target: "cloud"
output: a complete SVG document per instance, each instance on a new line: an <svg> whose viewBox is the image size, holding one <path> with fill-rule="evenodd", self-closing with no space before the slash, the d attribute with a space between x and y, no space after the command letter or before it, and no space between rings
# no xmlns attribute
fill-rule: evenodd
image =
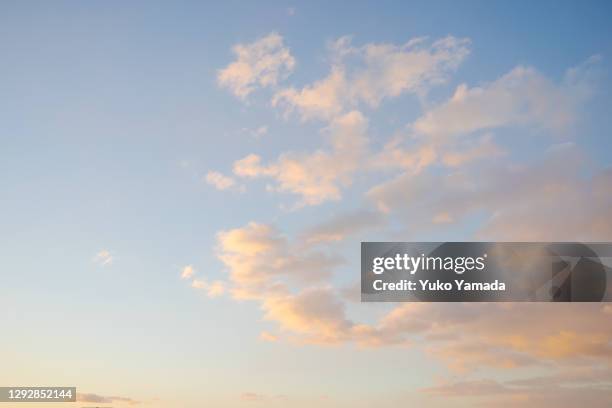
<svg viewBox="0 0 612 408"><path fill-rule="evenodd" d="M251 392L245 392L241 394L240 399L245 401L254 402L258 402L262 401L266 399L266 397L260 394Z"/></svg>
<svg viewBox="0 0 612 408"><path fill-rule="evenodd" d="M135 405L140 404L140 401L135 400L131 398L126 397L114 396L103 396L95 394L89 393L78 393L77 396L77 401L82 402L94 403L109 404L120 404Z"/></svg>
<svg viewBox="0 0 612 408"><path fill-rule="evenodd" d="M342 113L360 106L376 107L385 99L396 97L404 93L424 93L430 86L445 82L450 72L454 71L469 53L469 40L449 36L431 43L421 38L414 39L402 45L369 43L359 47L352 46L350 37L343 37L335 41L330 47L332 66L328 76L300 89L291 87L278 91L273 98L272 105L284 107L287 113L297 111L303 120L316 119L330 119Z"/></svg>
<svg viewBox="0 0 612 408"><path fill-rule="evenodd" d="M587 392L609 401L609 394L596 387L597 379L559 380L553 385L551 377L584 367L608 370L612 365L612 344L609 339L609 307L595 304L448 304L403 303L366 322L350 314L341 292L330 285L332 272L342 261L322 245L377 226L383 219L399 220L411 234L433 227L444 228L473 214L484 220L476 237L496 240L611 240L612 176L610 170L593 169L573 144L555 145L540 157L513 162L492 132L501 128L541 130L547 133L561 133L575 122L580 104L591 91L590 74L595 58L567 72L563 81L551 81L533 68L519 66L492 82L472 87L462 84L449 99L428 109L404 131L384 143L380 151L370 150L367 134L368 121L359 110L376 108L386 100L408 93L423 95L431 86L445 81L469 53L469 41L451 37L432 43L419 38L401 46L375 43L356 48L344 37L330 46L331 69L327 76L303 87L290 87L276 91L272 104L304 120L321 119L330 122L324 132L329 146L309 153L286 152L269 161L253 153L233 163L236 177L272 179L269 189L299 195L298 205L315 205L339 199L360 171L402 171L396 177L369 190L366 196L381 212L364 210L338 215L303 231L294 242L270 224L254 223L217 233L216 253L229 275L226 290L235 299L256 301L265 320L274 324L273 333L261 332L261 340L327 345L352 344L363 347L413 346L467 377L483 373L530 370L554 373L548 378L532 378L533 385L476 378L429 388L424 392L433 398L475 398L486 407L499 399L506 406L554 406L577 398L557 398L554 392L571 397L571 387L580 387L576 394L597 402ZM259 394L253 394L251 400L262 400ZM581 389L580 380L590 385Z"/></svg>
<svg viewBox="0 0 612 408"><path fill-rule="evenodd" d="M208 289L207 292L209 297L217 297L223 295L225 292L225 283L221 281L217 280L212 282L208 285Z"/></svg>
<svg viewBox="0 0 612 408"><path fill-rule="evenodd" d="M228 270L231 284L230 293L237 299L250 299L258 302L264 314L265 319L277 323L279 330L285 333L294 341L302 343L313 343L326 344L346 341L350 333L352 324L345 316L344 305L337 293L328 286L321 284L325 278L329 277L332 268L340 264L341 260L337 257L290 242L273 227L265 224L250 223L244 227L218 233L218 256Z"/></svg>
<svg viewBox="0 0 612 408"><path fill-rule="evenodd" d="M305 289L294 295L272 296L265 298L262 305L266 319L277 322L280 330L299 335L295 340L313 344L331 344L346 341L352 324L345 316L344 304L333 290L329 288L311 287Z"/></svg>
<svg viewBox="0 0 612 408"><path fill-rule="evenodd" d="M190 286L195 289L205 291L208 297L213 298L218 297L224 294L226 289L226 285L224 281L217 280L210 282L206 279L202 278L195 278L196 270L192 265L187 265L182 269L181 276L181 280L191 280Z"/></svg>
<svg viewBox="0 0 612 408"><path fill-rule="evenodd" d="M432 226L431 220L440 214L447 214L450 219L458 221L471 214L485 214L485 221L478 233L479 238L492 240L577 241L608 240L612 238L612 227L607 221L612 215L612 191L608 187L612 181L612 170L606 169L593 172L591 176L583 176L589 169L590 163L576 147L570 144L553 147L535 162L523 164L497 162L484 166L469 166L447 174L428 172L415 176L407 173L373 188L367 194L369 198L380 210L397 215L414 234Z"/></svg>
<svg viewBox="0 0 612 408"><path fill-rule="evenodd" d="M236 44L231 50L237 59L218 72L217 80L219 85L228 89L237 97L244 100L251 93L259 88L274 86L281 80L286 78L293 70L295 65L295 59L291 54L289 48L285 47L282 36L276 33L271 33L250 44Z"/></svg>
<svg viewBox="0 0 612 408"><path fill-rule="evenodd" d="M110 265L114 262L114 257L109 250L105 249L101 249L95 256L94 255L93 262L101 266L105 266Z"/></svg>
<svg viewBox="0 0 612 408"><path fill-rule="evenodd" d="M250 223L244 227L218 233L218 257L225 265L230 277L230 292L235 299L248 299L258 302L265 319L276 324L279 332L290 342L325 345L352 343L362 347L417 346L455 371L468 372L486 367L498 370L505 370L523 367L579 367L583 365L596 364L606 367L612 366L612 344L609 340L609 310L601 304L469 304L404 303L383 314L374 322L360 322L350 316L341 294L328 284L332 268L338 265L337 258L290 242L273 227L265 224Z"/></svg>
<svg viewBox="0 0 612 408"><path fill-rule="evenodd" d="M259 336L260 340L268 342L276 342L279 340L278 336L277 336L266 331L262 331Z"/></svg>
<svg viewBox="0 0 612 408"><path fill-rule="evenodd" d="M421 389L422 393L448 401L452 399L456 404L462 400L469 403L473 406L486 406L497 405L506 407L520 407L531 406L557 408L568 408L583 405L602 408L609 406L612 402L612 373L609 368L585 367L587 368L574 368L538 377L529 377L518 380L511 380L502 382L489 379L478 379L449 382L434 386Z"/></svg>
<svg viewBox="0 0 612 408"><path fill-rule="evenodd" d="M291 243L271 225L252 222L243 227L217 233L218 244L217 255L228 269L232 286L230 290L235 297L261 299L268 295L284 295L288 294L287 282L294 283L317 282L330 275L332 268L341 262L340 258L318 251L303 250Z"/></svg>
<svg viewBox="0 0 612 408"><path fill-rule="evenodd" d="M195 272L195 270L192 265L188 265L184 267L181 272L181 279L191 279L193 276Z"/></svg>
<svg viewBox="0 0 612 408"><path fill-rule="evenodd" d="M225 292L225 282L218 280L211 282L206 281L208 280L200 279L193 279L191 283L192 288L206 291L207 296L211 298L222 296Z"/></svg>
<svg viewBox="0 0 612 408"><path fill-rule="evenodd" d="M268 133L268 126L264 125L251 129L247 128L243 128L242 131L245 132L255 139L260 139L260 138Z"/></svg>
<svg viewBox="0 0 612 408"><path fill-rule="evenodd" d="M545 77L532 67L518 66L497 80L478 87L470 88L465 84L458 86L453 96L447 101L425 113L413 123L412 128L415 133L437 138L469 134L476 131L511 126L530 126L556 132L561 132L574 123L577 105L590 93L592 70L599 58L591 58L580 66L569 70L563 82L556 84Z"/></svg>
<svg viewBox="0 0 612 408"><path fill-rule="evenodd" d="M363 326L358 341L370 346L380 346L403 343L414 340L414 344L421 344L429 354L444 362L453 370L468 371L486 367L498 369L508 369L527 366L556 367L579 367L585 364L598 364L607 367L612 366L612 345L609 340L604 307L598 304L462 304L408 303L398 306L381 318L376 326Z"/></svg>
<svg viewBox="0 0 612 408"><path fill-rule="evenodd" d="M234 172L237 176L251 178L264 177L273 178L277 184L271 188L275 191L288 192L300 195L301 199L297 206L310 205L317 205L330 200L339 200L341 196L341 186L346 186L351 183L353 174L359 169L360 163L366 155L368 139L366 135L367 121L360 112L352 111L333 120L325 132L329 137L331 149L302 154L294 153L284 153L275 161L265 166L259 156L251 154L234 163Z"/></svg>
<svg viewBox="0 0 612 408"><path fill-rule="evenodd" d="M496 144L493 141L492 135L488 134L482 136L475 144L472 140L464 147L457 147L442 153L441 162L448 167L458 167L478 160L484 158L496 158L505 154L505 151Z"/></svg>
<svg viewBox="0 0 612 408"><path fill-rule="evenodd" d="M356 211L337 215L317 225L306 230L302 235L302 239L309 244L343 240L347 237L356 233L383 225L384 219L381 214L375 211L361 209Z"/></svg>
<svg viewBox="0 0 612 408"><path fill-rule="evenodd" d="M231 177L226 176L219 172L215 171L210 171L206 174L205 179L206 183L213 186L218 190L224 190L233 189L242 190L242 188L237 186L236 181Z"/></svg>
<svg viewBox="0 0 612 408"><path fill-rule="evenodd" d="M244 227L219 234L220 246L218 255L230 273L231 292L236 299L250 299L259 302L265 319L276 323L279 331L292 342L315 344L339 344L354 343L364 347L417 344L455 370L463 371L486 367L501 369L538 365L563 364L570 366L592 363L612 365L612 350L606 324L609 316L606 307L598 304L492 304L447 304L409 303L400 305L382 316L373 324L358 322L350 318L341 297L337 291L321 283L322 275L313 280L305 280L303 275L334 267L334 263L307 248L291 246L273 227L252 223Z"/></svg>

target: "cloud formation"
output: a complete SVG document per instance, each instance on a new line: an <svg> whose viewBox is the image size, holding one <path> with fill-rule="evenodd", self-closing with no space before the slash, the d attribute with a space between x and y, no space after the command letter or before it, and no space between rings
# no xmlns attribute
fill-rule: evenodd
<svg viewBox="0 0 612 408"><path fill-rule="evenodd" d="M396 214L413 234L432 226L439 214L445 214L448 219L459 220L468 215L484 211L487 217L478 234L479 238L493 240L577 241L584 240L608 240L612 238L612 227L608 221L612 215L612 190L608 187L612 181L612 172L609 168L592 172L591 176L583 176L589 169L589 162L577 147L571 144L564 144L553 147L535 162L520 164L496 161L486 165L470 166L448 174L421 173L417 178L411 174L405 174L371 189L368 193L370 200L384 212Z"/></svg>
<svg viewBox="0 0 612 408"><path fill-rule="evenodd" d="M422 390L429 398L459 398L468 405L541 406L575 406L581 401L590 401L594 407L611 400L609 373L612 362L612 345L609 332L610 307L596 304L446 304L403 303L366 322L352 314L341 293L331 285L331 273L342 261L326 245L390 220L405 226L405 235L448 226L474 216L484 220L475 237L480 239L516 241L612 240L612 171L595 167L573 143L556 144L534 159L512 154L498 132L502 129L515 131L516 136L534 131L550 135L571 131L583 102L592 90L591 75L597 56L568 71L563 79L555 82L530 66L518 66L493 81L474 86L462 84L444 102L428 106L416 120L374 149L370 146L365 110L376 108L386 100L410 93L423 96L431 86L444 82L469 53L469 40L450 37L431 43L419 38L400 46L390 44L368 44L356 48L346 36L330 45L331 70L326 77L302 87L288 87L276 91L271 103L289 115L296 114L302 120L325 120L326 147L307 153L287 152L268 162L255 153L233 163L235 177L272 179L269 190L298 194L301 206L340 200L343 191L361 171L394 172L393 178L370 188L365 197L378 209L341 213L296 235L293 242L271 224L255 223L217 233L217 255L230 275L226 290L235 299L256 301L265 319L275 325L272 332L262 332L259 339L272 342L281 341L325 345L351 344L364 347L414 346L466 377L462 382L453 381ZM479 377L480 373L543 371L543 376L502 381Z"/></svg>
<svg viewBox="0 0 612 408"><path fill-rule="evenodd" d="M495 304L489 305L469 304L408 303L397 306L373 323L360 322L350 318L340 294L324 282L335 265L334 258L315 252L311 248L292 245L271 226L252 223L244 227L219 233L219 257L226 266L230 275L231 293L236 298L258 301L266 320L275 322L282 337L294 342L316 344L340 344L353 343L363 347L417 344L454 370L463 371L487 367L498 369L532 366L597 364L612 365L612 346L606 324L610 312L604 306L597 304ZM312 276L323 269L326 273Z"/></svg>
<svg viewBox="0 0 612 408"><path fill-rule="evenodd" d="M244 227L218 232L217 237L218 244L217 255L227 268L230 275L230 280L232 284L231 291L234 297L260 299L269 295L279 295L283 296L288 293L287 283L312 283L319 282L330 275L332 267L339 265L342 259L319 251L303 250L291 243L275 228L270 225L251 222Z"/></svg>
<svg viewBox="0 0 612 408"><path fill-rule="evenodd" d="M258 155L251 154L239 160L234 163L234 172L237 176L250 178L267 177L275 180L277 184L271 188L276 191L293 193L302 196L298 206L309 205L316 205L329 200L339 200L341 196L341 187L350 185L353 175L359 168L361 161L365 160L368 141L366 133L367 129L367 120L359 111L352 111L342 116L335 118L324 132L329 138L330 150L319 150L312 153L283 153L276 161L266 165Z"/></svg>
<svg viewBox="0 0 612 408"><path fill-rule="evenodd" d="M599 57L592 57L584 63L567 71L565 78L560 84L555 84L532 67L518 66L495 81L476 87L470 88L465 84L458 86L453 96L447 101L424 113L412 126L415 133L437 138L463 135L477 131L509 126L531 126L554 132L562 132L575 121L576 106L590 93L591 83L591 72L595 64L599 61Z"/></svg>
<svg viewBox="0 0 612 408"><path fill-rule="evenodd" d="M249 44L237 44L231 50L237 59L218 72L217 80L219 85L228 89L237 97L244 100L250 94L257 89L276 85L280 80L284 79L294 70L295 60L290 51L284 44L283 37L276 33L271 33Z"/></svg>
<svg viewBox="0 0 612 408"><path fill-rule="evenodd" d="M436 398L457 403L464 401L470 403L474 406L482 406L501 405L505 407L517 407L534 406L548 408L570 408L582 405L601 408L609 406L612 402L612 373L609 368L580 367L567 369L562 372L553 373L537 377L529 377L518 380L498 381L490 379L479 379L450 382L422 389L421 392Z"/></svg>
<svg viewBox="0 0 612 408"><path fill-rule="evenodd" d="M450 36L430 43L424 38L413 39L402 45L369 43L359 47L352 46L350 37L343 37L335 41L330 47L331 70L328 76L300 89L290 87L277 92L272 101L272 105L283 107L286 113L297 111L303 120L316 119L328 120L349 110L355 109L362 105L377 107L384 99L396 97L404 93L423 93L431 86L446 81L450 72L454 71L469 53L469 41Z"/></svg>

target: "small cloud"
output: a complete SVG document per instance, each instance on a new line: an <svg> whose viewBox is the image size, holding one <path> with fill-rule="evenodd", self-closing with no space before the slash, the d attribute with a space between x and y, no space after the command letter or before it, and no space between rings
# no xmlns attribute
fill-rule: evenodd
<svg viewBox="0 0 612 408"><path fill-rule="evenodd" d="M269 129L267 125L263 125L256 128L251 128L245 127L241 129L242 132L256 139L260 139L263 136L267 134Z"/></svg>
<svg viewBox="0 0 612 408"><path fill-rule="evenodd" d="M290 16L294 16L296 14L296 10L295 7L291 7L287 8L287 14Z"/></svg>
<svg viewBox="0 0 612 408"><path fill-rule="evenodd" d="M278 340L278 336L277 336L265 331L264 331L260 333L259 339L263 341L270 342L277 342Z"/></svg>
<svg viewBox="0 0 612 408"><path fill-rule="evenodd" d="M251 43L235 45L232 50L236 58L234 62L219 71L217 78L219 86L227 88L238 98L245 100L249 94L255 90L276 85L279 81L284 79L294 70L295 60L290 51L284 44L283 37L276 33L272 33Z"/></svg>
<svg viewBox="0 0 612 408"><path fill-rule="evenodd" d="M246 191L245 185L238 185L233 177L226 176L219 172L213 171L209 171L204 178L207 184L211 185L218 190L223 191L228 190L242 193Z"/></svg>
<svg viewBox="0 0 612 408"><path fill-rule="evenodd" d="M240 399L244 401L257 402L263 401L265 398L263 395L251 392L245 392L241 394Z"/></svg>
<svg viewBox="0 0 612 408"><path fill-rule="evenodd" d="M253 135L254 137L259 138L262 136L263 136L268 133L268 127L264 125L265 126L261 126L254 130Z"/></svg>
<svg viewBox="0 0 612 408"><path fill-rule="evenodd" d="M209 297L214 298L223 295L225 291L225 284L221 281L214 281L208 285L208 288L207 293Z"/></svg>
<svg viewBox="0 0 612 408"><path fill-rule="evenodd" d="M266 395L253 392L244 392L240 395L240 399L244 401L252 402L275 401L273 400L280 401L288 399L285 395Z"/></svg>
<svg viewBox="0 0 612 408"><path fill-rule="evenodd" d="M206 287L206 283L204 280L194 279L191 284L191 287L197 289L203 289Z"/></svg>
<svg viewBox="0 0 612 408"><path fill-rule="evenodd" d="M114 258L110 251L106 249L103 249L96 254L93 259L93 262L101 266L111 265L113 263L114 259Z"/></svg>
<svg viewBox="0 0 612 408"><path fill-rule="evenodd" d="M211 282L210 283L203 279L194 279L191 283L191 287L195 289L202 290L206 291L207 296L211 298L215 298L220 296L225 293L225 283L219 280Z"/></svg>
<svg viewBox="0 0 612 408"><path fill-rule="evenodd" d="M235 186L235 181L233 178L226 176L219 172L215 171L210 171L206 174L205 179L206 183L210 184L219 190L226 190L231 188Z"/></svg>
<svg viewBox="0 0 612 408"><path fill-rule="evenodd" d="M131 398L118 396L104 396L91 393L80 394L80 392L77 396L77 401L80 402L110 404L116 403L120 404L135 405L140 404L140 401L135 400Z"/></svg>
<svg viewBox="0 0 612 408"><path fill-rule="evenodd" d="M192 265L186 265L182 270L181 275L181 279L188 279L192 278L195 272L195 270Z"/></svg>

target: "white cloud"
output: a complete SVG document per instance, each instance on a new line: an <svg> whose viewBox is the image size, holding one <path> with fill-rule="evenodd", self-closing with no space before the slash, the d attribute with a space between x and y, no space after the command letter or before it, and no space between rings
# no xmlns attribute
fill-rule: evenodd
<svg viewBox="0 0 612 408"><path fill-rule="evenodd" d="M234 296L241 298L260 298L270 293L287 293L285 282L316 282L329 275L332 267L339 264L340 260L323 252L302 250L291 243L271 225L255 223L252 222L243 227L219 232L217 236L218 246L217 250L219 259L223 262L230 272L231 289Z"/></svg>
<svg viewBox="0 0 612 408"><path fill-rule="evenodd" d="M533 68L520 66L515 68L495 81L476 87L469 88L466 84L459 85L454 94L449 100L427 112L413 123L412 127L415 133L438 138L466 134L477 131L508 126L530 126L556 132L562 131L574 122L576 107L590 91L590 71L598 59L592 58L580 66L567 71L564 81L559 84L554 83Z"/></svg>
<svg viewBox="0 0 612 408"><path fill-rule="evenodd" d="M184 267L183 268L181 272L181 279L190 279L194 276L195 272L195 270L192 265L188 265Z"/></svg>
<svg viewBox="0 0 612 408"><path fill-rule="evenodd" d="M267 134L269 129L267 125L263 125L255 128L247 128L249 127L242 128L242 132L253 138L258 139L262 138L263 136Z"/></svg>
<svg viewBox="0 0 612 408"><path fill-rule="evenodd" d="M276 342L279 340L278 336L275 335L266 331L262 331L259 336L260 340L268 342Z"/></svg>
<svg viewBox="0 0 612 408"><path fill-rule="evenodd" d="M369 43L360 47L353 47L349 37L342 37L332 44L330 48L332 67L328 76L300 89L291 87L278 91L271 102L276 106L284 106L287 113L298 110L303 120L314 119L330 119L348 110L357 108L361 104L376 108L384 99L396 97L404 93L424 93L430 86L446 81L448 74L454 70L469 53L469 40L447 37L429 44L422 38L412 40L403 45Z"/></svg>
<svg viewBox="0 0 612 408"><path fill-rule="evenodd" d="M366 154L368 141L366 135L367 121L360 112L354 111L334 119L326 131L330 138L331 150L319 150L313 153L305 154L286 153L281 155L276 162L266 165L262 164L259 156L252 154L234 163L234 173L241 177L271 177L278 183L272 188L277 191L288 192L300 195L302 199L298 206L305 205L316 205L329 200L338 200L341 196L341 187L351 184L353 174L357 171Z"/></svg>
<svg viewBox="0 0 612 408"><path fill-rule="evenodd" d="M95 256L94 255L93 262L101 266L105 266L110 265L114 262L114 257L109 250L105 249L101 249Z"/></svg>
<svg viewBox="0 0 612 408"><path fill-rule="evenodd" d="M202 289L206 288L206 281L205 281L201 279L193 279L191 283L191 287L195 289Z"/></svg>
<svg viewBox="0 0 612 408"><path fill-rule="evenodd" d="M235 61L219 71L217 79L220 86L228 88L236 96L244 100L251 93L257 89L276 85L281 80L287 77L294 70L295 60L288 48L284 46L283 37L276 33L271 33L249 44L236 44L232 50L236 57Z"/></svg>
<svg viewBox="0 0 612 408"><path fill-rule="evenodd" d="M205 291L208 297L213 298L218 297L224 294L226 287L225 282L218 280L211 282L206 281L208 280L202 279L193 279L191 283L192 288Z"/></svg>
<svg viewBox="0 0 612 408"><path fill-rule="evenodd" d="M212 282L208 284L208 287L207 292L209 297L217 297L223 295L225 292L225 283L221 281L217 280Z"/></svg>
<svg viewBox="0 0 612 408"><path fill-rule="evenodd" d="M238 186L236 182L232 177L226 176L219 172L215 171L210 171L206 174L205 179L206 183L212 186L221 191L231 189L242 191L244 187Z"/></svg>
<svg viewBox="0 0 612 408"><path fill-rule="evenodd" d="M494 240L577 241L612 240L612 228L607 220L612 216L612 190L607 186L612 185L612 171L607 169L596 172L592 177L583 177L582 172L588 171L589 163L578 149L569 143L552 148L535 162L521 165L498 161L483 165L471 165L446 174L430 172L422 173L417 176L407 173L371 189L367 195L381 210L397 215L415 233L431 226L439 214L445 214L445 220L460 220L467 215L479 213L487 217L478 237Z"/></svg>

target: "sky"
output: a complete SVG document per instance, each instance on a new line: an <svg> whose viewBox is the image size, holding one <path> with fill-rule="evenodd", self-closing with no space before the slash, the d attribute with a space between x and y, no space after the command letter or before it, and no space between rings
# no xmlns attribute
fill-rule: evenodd
<svg viewBox="0 0 612 408"><path fill-rule="evenodd" d="M0 319L5 324L0 336L0 385L77 386L80 406L147 407L338 407L457 406L609 407L612 403L612 306L596 304L361 304L358 297L360 241L612 241L612 77L612 6L604 1L256 2L27 2L0 2Z"/></svg>

